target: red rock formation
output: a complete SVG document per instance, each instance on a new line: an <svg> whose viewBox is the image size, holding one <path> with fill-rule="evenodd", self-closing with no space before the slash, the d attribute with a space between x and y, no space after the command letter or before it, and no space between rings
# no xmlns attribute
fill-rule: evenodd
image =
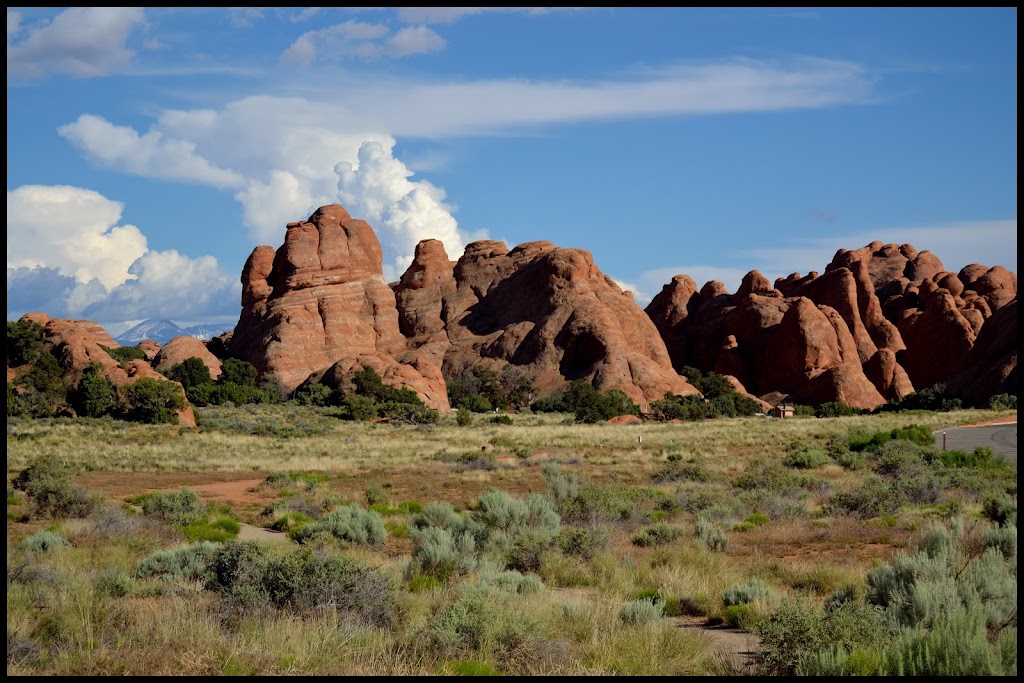
<svg viewBox="0 0 1024 683"><path fill-rule="evenodd" d="M104 376L116 387L121 388L144 376L163 381L169 381L141 359L130 361L124 368L102 348L115 348L119 347L100 325L92 322L64 319L51 319L43 314L28 314L21 319L31 319L37 322L45 319L43 338L44 350L54 355L64 370L63 379L73 387L77 386L86 367L92 364L100 365ZM196 426L193 410L186 400L186 408L178 413L179 424L192 427ZM184 391L179 383L174 382L184 398Z"/></svg>
<svg viewBox="0 0 1024 683"><path fill-rule="evenodd" d="M181 335L173 338L161 348L154 360L153 367L158 371L164 371L190 358L198 358L203 361L210 373L211 378L215 380L222 374L222 362L208 350L207 346L201 341L193 337L185 335Z"/></svg>
<svg viewBox="0 0 1024 683"><path fill-rule="evenodd" d="M572 379L586 378L601 390L620 389L643 406L669 392L685 395L696 391L672 369L667 352L655 327L628 295L597 269L589 252L534 241L509 250L502 242L480 241L471 244L454 265L437 239L418 244L415 260L399 282L390 287L382 279L380 246L368 224L351 218L341 206L324 206L305 222L289 224L285 244L277 251L262 246L252 253L243 272L243 313L229 343L232 352L253 363L264 375L275 375L287 391L310 378L343 388L362 364L373 366L387 382L411 387L433 406L448 409L444 376L452 377L481 363L496 368L510 363L533 375L541 395L563 388Z"/></svg>
<svg viewBox="0 0 1024 683"><path fill-rule="evenodd" d="M407 352L406 340L400 332L394 294L382 276L380 243L366 222L352 218L340 205L321 206L307 221L288 224L284 245L276 252L269 247L256 247L243 269L242 315L229 341L231 351L256 366L262 374L275 376L286 391L291 391L311 376L323 376L333 365L372 357L385 364L401 363L396 356ZM432 407L447 410L448 404L439 369L428 367L428 361L421 361L392 376L401 378L399 383L431 398Z"/></svg>
<svg viewBox="0 0 1024 683"><path fill-rule="evenodd" d="M143 351L148 361L153 361L153 360L161 350L161 345L152 340L143 340L137 345L139 349Z"/></svg>
<svg viewBox="0 0 1024 683"><path fill-rule="evenodd" d="M697 391L673 370L665 346L652 322L626 293L596 267L589 251L559 248L548 242L528 242L508 251L503 243L483 241L470 244L453 271L457 289L443 301L449 347L444 362L445 375L454 376L479 363L481 358L512 363L534 376L541 396L564 388L569 380L586 379L600 390L621 390L642 406L671 392L683 396Z"/></svg>
<svg viewBox="0 0 1024 683"><path fill-rule="evenodd" d="M1018 357L1017 316L1017 300L1014 299L992 314L983 327L971 350L967 365L964 370L947 381L946 389L950 394L962 397L966 404L987 407L987 400L994 395L1007 393L1017 395L1018 388L1017 361Z"/></svg>

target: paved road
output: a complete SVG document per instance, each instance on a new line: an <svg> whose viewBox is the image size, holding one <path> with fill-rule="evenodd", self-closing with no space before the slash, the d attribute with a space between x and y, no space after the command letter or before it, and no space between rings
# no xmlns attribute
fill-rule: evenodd
<svg viewBox="0 0 1024 683"><path fill-rule="evenodd" d="M986 446L991 448L996 455L1003 455L1009 462L1016 463L1017 459L1017 423L1005 425L951 428L935 431L936 446L941 448L943 443L943 432L945 432L947 450L960 449L972 451L979 446Z"/></svg>

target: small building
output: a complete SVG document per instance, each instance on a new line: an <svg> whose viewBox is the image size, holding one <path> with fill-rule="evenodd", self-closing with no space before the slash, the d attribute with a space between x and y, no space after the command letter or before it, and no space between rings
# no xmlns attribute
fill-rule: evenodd
<svg viewBox="0 0 1024 683"><path fill-rule="evenodd" d="M775 406L774 411L774 416L777 418L789 418L794 417L794 406L782 403Z"/></svg>

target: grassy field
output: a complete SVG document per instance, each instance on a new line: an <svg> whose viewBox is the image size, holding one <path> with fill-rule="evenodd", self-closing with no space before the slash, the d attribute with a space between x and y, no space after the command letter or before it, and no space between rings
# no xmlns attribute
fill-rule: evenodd
<svg viewBox="0 0 1024 683"><path fill-rule="evenodd" d="M199 429L131 424L108 419L8 419L8 493L8 674L190 675L319 674L709 675L739 673L692 621L757 628L794 599L813 610L843 591L863 602L869 573L919 544L935 524L967 526L966 536L987 533L993 501L1013 498L1014 597L1016 468L984 457L944 461L934 449L898 439L861 448L871 435L917 425L920 432L1014 415L1005 411L922 412L825 419L736 418L683 424L579 425L566 415L514 413L512 425L492 424L487 414L462 427L449 414L438 425L372 424L341 420L329 410L283 405L196 409Z"/></svg>

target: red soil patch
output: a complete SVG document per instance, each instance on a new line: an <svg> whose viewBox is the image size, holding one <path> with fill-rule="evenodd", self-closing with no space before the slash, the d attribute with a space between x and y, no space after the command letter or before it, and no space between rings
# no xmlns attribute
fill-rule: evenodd
<svg viewBox="0 0 1024 683"><path fill-rule="evenodd" d="M1017 424L1017 417L1015 413L1013 416L1008 416L999 418L995 418L988 420L960 426L962 427L972 427L995 426L1014 424Z"/></svg>

